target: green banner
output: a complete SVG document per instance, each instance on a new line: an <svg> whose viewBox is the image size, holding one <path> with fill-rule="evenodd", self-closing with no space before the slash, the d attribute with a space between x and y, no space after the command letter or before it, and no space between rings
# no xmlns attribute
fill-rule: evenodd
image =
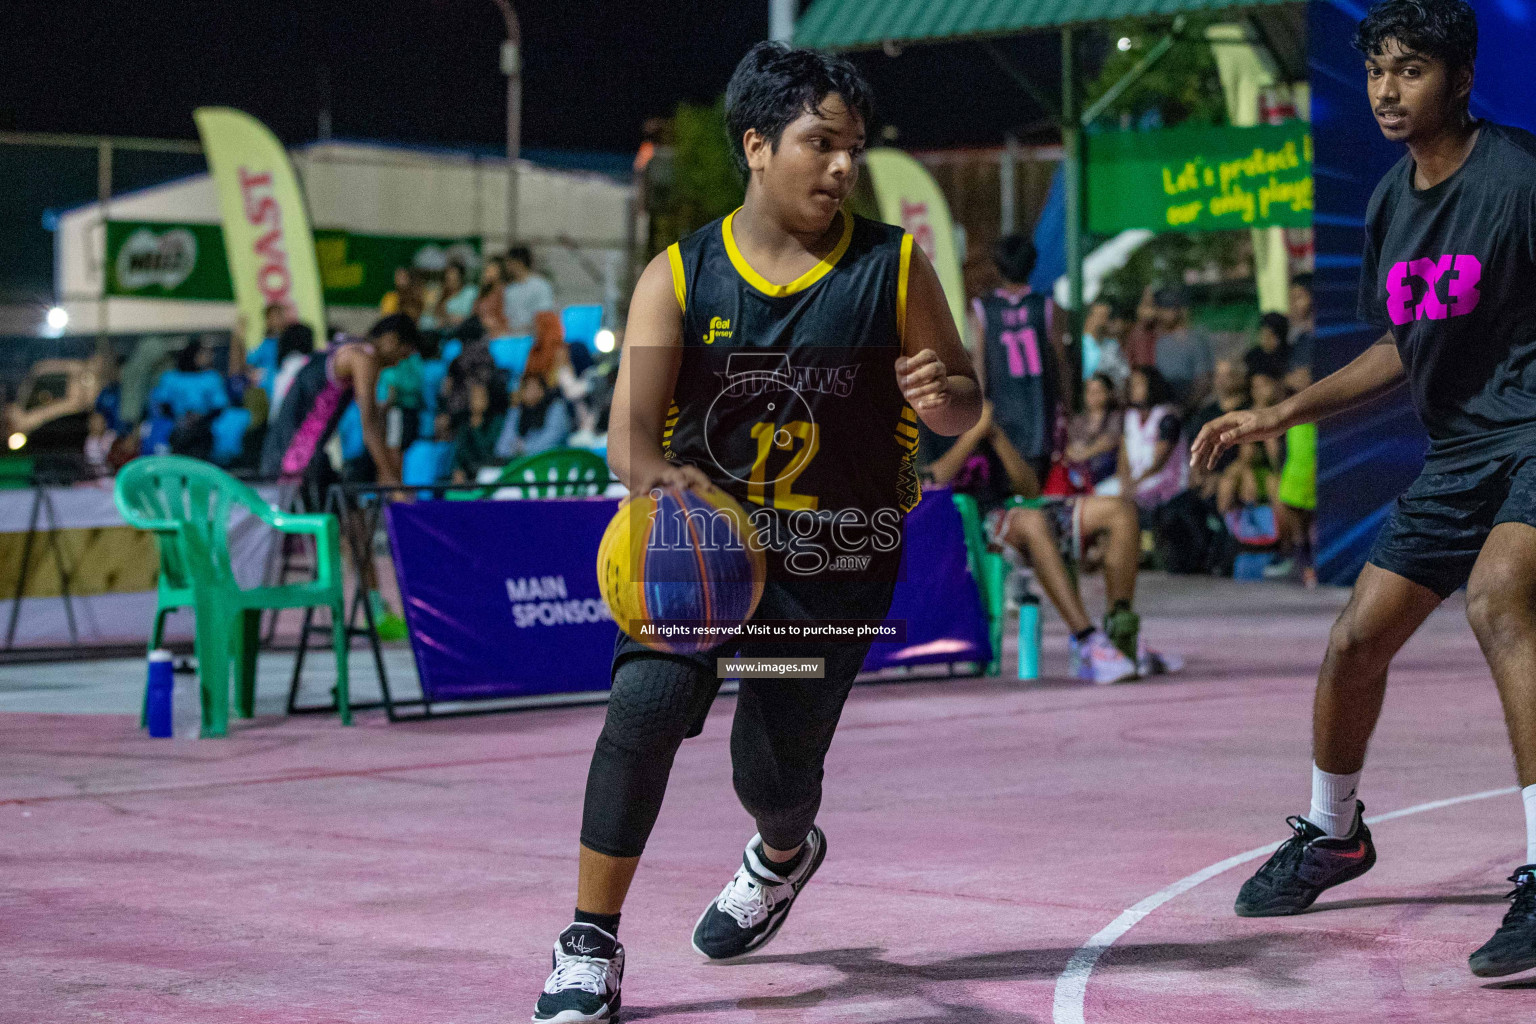
<svg viewBox="0 0 1536 1024"><path fill-rule="evenodd" d="M220 224L175 224L111 221L107 225L107 295L151 298L232 301L234 297Z"/></svg>
<svg viewBox="0 0 1536 1024"><path fill-rule="evenodd" d="M481 240L477 238L430 238L365 234L317 228L314 235L325 299L328 304L376 306L386 293L392 290L394 270L398 267L415 267L430 276L440 274L449 259L458 258L472 269L478 266Z"/></svg>
<svg viewBox="0 0 1536 1024"><path fill-rule="evenodd" d="M107 295L149 298L229 302L235 299L220 225L129 221L110 221L107 226ZM473 268L479 261L480 239L373 235L317 228L313 233L326 304L374 307L392 287L395 267L415 267L429 276L439 274L449 259L458 258Z"/></svg>
<svg viewBox="0 0 1536 1024"><path fill-rule="evenodd" d="M1312 145L1309 123L1294 120L1281 125L1248 127L1190 127L1141 132L1111 132L1088 137L1088 228L1096 234L1114 234L1127 229L1203 231L1269 227L1311 227L1313 204Z"/></svg>

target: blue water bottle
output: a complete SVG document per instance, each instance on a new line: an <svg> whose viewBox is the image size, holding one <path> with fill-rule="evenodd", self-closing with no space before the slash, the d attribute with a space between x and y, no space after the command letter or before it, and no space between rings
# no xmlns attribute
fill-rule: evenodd
<svg viewBox="0 0 1536 1024"><path fill-rule="evenodd" d="M174 679L172 656L168 650L158 649L150 653L148 663L148 681L145 714L149 735L155 738L170 738L173 734L172 710Z"/></svg>
<svg viewBox="0 0 1536 1024"><path fill-rule="evenodd" d="M1018 679L1026 681L1039 679L1039 662L1041 639L1040 605L1038 594L1026 584L1024 591L1020 596L1018 627Z"/></svg>

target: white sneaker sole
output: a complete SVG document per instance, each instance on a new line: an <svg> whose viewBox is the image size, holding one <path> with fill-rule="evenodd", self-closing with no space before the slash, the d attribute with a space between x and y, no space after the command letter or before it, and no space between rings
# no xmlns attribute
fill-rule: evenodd
<svg viewBox="0 0 1536 1024"><path fill-rule="evenodd" d="M593 1015L585 1014L575 1010L569 1010L563 1011L551 1017L542 1017L535 1015L531 1018L532 1024L585 1024L591 1022L617 1021L619 1017L618 1011L609 1004Z"/></svg>
<svg viewBox="0 0 1536 1024"><path fill-rule="evenodd" d="M822 840L817 849L817 853L800 884L795 897L778 918L754 943L741 953L731 957L719 958L712 957L699 947L696 940L690 939L690 945L696 953L714 963L726 964L738 962L764 949L776 936L781 929L800 893L813 876L824 859L826 850L825 834L822 832ZM691 934L696 934L699 926L715 904L711 901L700 915Z"/></svg>

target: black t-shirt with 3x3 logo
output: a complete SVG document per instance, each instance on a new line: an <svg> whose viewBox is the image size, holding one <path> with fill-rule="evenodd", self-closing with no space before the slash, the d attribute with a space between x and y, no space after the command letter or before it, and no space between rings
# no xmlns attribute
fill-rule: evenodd
<svg viewBox="0 0 1536 1024"><path fill-rule="evenodd" d="M1358 309L1359 318L1391 332L1400 352L1417 410L1432 440L1427 467L1442 471L1478 464L1536 446L1536 136L1520 129L1484 122L1464 164L1443 182L1424 190L1413 187L1414 161L1408 154L1379 182L1368 207Z"/></svg>
<svg viewBox="0 0 1536 1024"><path fill-rule="evenodd" d="M735 244L732 214L703 228L667 250L683 321L683 354L663 439L663 453L670 461L693 464L740 502L769 540L769 577L893 577L899 558L902 516L921 498L914 466L918 419L899 391L893 364L900 355L912 240L901 229L841 212L842 234L831 253L800 278L785 285L772 285L749 265Z"/></svg>

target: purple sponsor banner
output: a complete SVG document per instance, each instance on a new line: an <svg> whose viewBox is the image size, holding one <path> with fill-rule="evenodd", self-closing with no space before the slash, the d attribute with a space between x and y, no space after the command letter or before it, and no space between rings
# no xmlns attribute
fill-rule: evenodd
<svg viewBox="0 0 1536 1024"><path fill-rule="evenodd" d="M595 568L597 546L619 503L605 497L516 501L428 501L390 504L386 516L405 613L424 694L431 701L473 700L606 690L610 684L610 663L617 629L600 597ZM946 489L927 493L905 520L907 572L896 588L888 620L906 623L903 643L875 642L863 668L869 671L901 665L990 660L988 632L975 582L968 570L961 522Z"/></svg>
<svg viewBox="0 0 1536 1024"><path fill-rule="evenodd" d="M605 497L514 501L432 501L390 504L387 519L404 608L424 695L431 701L484 699L602 690L610 686L609 670L617 629L600 595L595 567L599 539L619 504Z"/></svg>
<svg viewBox="0 0 1536 1024"><path fill-rule="evenodd" d="M862 668L869 671L903 665L988 661L992 658L989 632L976 581L969 572L962 522L947 488L925 490L922 500L904 520L904 571L894 593L888 621L906 621L906 636L904 644L874 643Z"/></svg>

